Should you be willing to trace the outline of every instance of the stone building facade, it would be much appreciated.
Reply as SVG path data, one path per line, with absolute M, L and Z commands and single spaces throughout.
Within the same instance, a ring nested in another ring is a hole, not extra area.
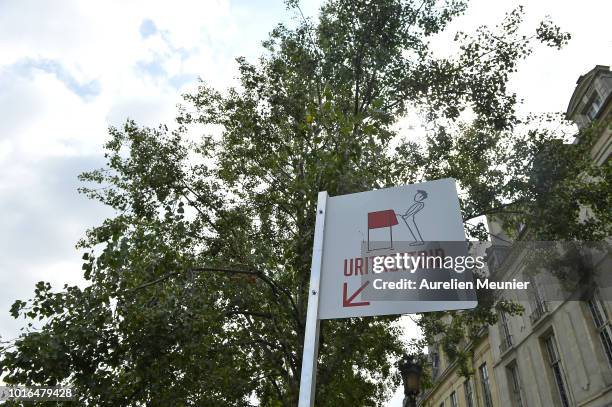
M 467 345 L 474 347 L 473 370 L 475 374 L 468 380 L 459 375 L 457 366 L 445 360 L 435 344 L 428 350 L 434 373 L 434 386 L 422 395 L 419 405 L 430 407 L 562 406 L 600 407 L 612 405 L 612 300 L 612 289 L 599 284 L 585 301 L 567 300 L 550 300 L 538 291 L 543 289 L 543 284 L 535 279 L 528 301 L 524 298 L 506 298 L 521 302 L 525 310 L 522 315 L 512 316 L 501 315 L 498 324 L 486 328 L 477 343 Z M 612 73 L 607 66 L 598 66 L 579 78 L 566 113 L 567 119 L 574 121 L 581 129 L 596 120 L 602 124 L 612 120 Z M 526 270 L 525 254 L 519 246 L 509 244 L 510 239 L 494 220 L 489 220 L 489 231 L 492 236 L 488 252 L 490 271 L 495 278 L 504 281 L 534 279 Z M 610 125 L 601 128 L 591 155 L 598 166 L 609 162 L 612 151 L 612 133 Z M 612 255 L 608 252 L 595 252 L 591 259 L 597 275 L 612 273 Z
M 473 350 L 473 357 L 471 361 L 471 369 L 476 372 L 474 376 L 466 378 L 461 375 L 455 363 L 449 360 L 437 346 L 430 347 L 429 352 L 430 359 L 433 363 L 432 370 L 434 385 L 422 396 L 419 405 L 425 407 L 437 407 L 441 406 L 450 407 L 467 407 L 486 406 L 491 407 L 500 405 L 499 393 L 493 373 L 493 367 L 494 363 L 487 329 L 483 329 L 479 338 L 474 343 L 467 345 Z

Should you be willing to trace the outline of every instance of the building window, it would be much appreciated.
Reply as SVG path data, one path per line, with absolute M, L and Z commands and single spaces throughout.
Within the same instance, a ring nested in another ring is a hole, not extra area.
M 464 382 L 463 387 L 464 385 L 464 391 L 466 403 L 466 407 L 474 407 L 473 394 L 472 385 L 470 379 L 469 379 Z
M 440 362 L 439 355 L 437 352 L 435 352 L 431 354 L 432 374 L 432 378 L 435 379 L 438 377 L 439 373 Z
M 599 92 L 594 91 L 593 94 L 592 98 L 589 100 L 585 114 L 590 120 L 594 120 L 602 104 L 602 100 L 598 93 Z
M 558 392 L 559 398 L 563 407 L 569 407 L 570 405 L 569 397 L 562 365 L 557 346 L 554 334 L 552 334 L 545 339 L 544 342 L 548 359 L 549 365 L 555 380 Z
M 513 345 L 512 337 L 509 325 L 507 314 L 504 312 L 500 312 L 500 330 L 501 338 L 500 349 L 500 353 L 503 353 Z
M 518 369 L 516 362 L 515 362 L 507 366 L 507 374 L 509 382 L 513 405 L 517 407 L 524 407 L 521 384 Z
M 453 407 L 458 407 L 456 392 L 454 391 L 453 391 L 450 396 L 450 406 Z
M 442 401 L 439 405 L 439 407 L 444 407 L 444 401 Z
M 529 292 L 530 300 L 530 306 L 532 311 L 530 315 L 530 320 L 532 325 L 535 325 L 544 315 L 548 313 L 548 308 L 547 304 L 543 299 L 539 286 L 534 278 L 529 278 L 530 286 L 531 288 Z
M 596 293 L 588 302 L 588 304 L 594 323 L 599 335 L 605 354 L 610 365 L 612 366 L 612 327 L 604 305 L 600 300 Z
M 486 362 L 479 367 L 480 378 L 482 386 L 484 406 L 487 407 L 493 407 L 490 385 L 490 382 Z

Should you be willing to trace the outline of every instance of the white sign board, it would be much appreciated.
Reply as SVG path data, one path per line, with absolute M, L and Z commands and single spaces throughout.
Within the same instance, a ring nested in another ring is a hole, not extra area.
M 379 274 L 373 273 L 374 258 L 383 258 L 402 253 L 412 258 L 425 257 L 429 249 L 436 257 L 438 252 L 457 255 L 457 245 L 465 248 L 465 239 L 459 204 L 454 179 L 445 179 L 423 183 L 328 198 L 326 191 L 319 193 L 313 250 L 300 386 L 299 407 L 313 407 L 314 403 L 320 319 L 328 319 L 474 308 L 477 304 L 473 289 L 450 288 L 451 296 L 430 295 L 434 290 L 411 290 L 386 291 L 382 296 L 374 290 Z M 404 280 L 430 279 L 442 283 L 471 281 L 471 273 L 465 272 L 453 275 L 454 271 L 415 267 L 413 273 L 406 269 L 386 269 L 385 281 L 396 284 Z
M 382 297 L 378 300 L 363 297 L 367 289 L 372 290 L 372 279 L 377 277 L 373 272 L 373 256 L 368 257 L 367 252 L 378 255 L 397 252 L 401 244 L 413 247 L 416 253 L 429 242 L 465 242 L 465 236 L 454 179 L 444 179 L 422 183 L 327 198 L 324 230 L 318 319 L 345 318 L 349 317 L 412 313 L 473 308 L 476 304 L 474 293 L 470 290 L 465 290 L 453 300 L 425 300 L 428 294 L 422 291 L 419 297 L 417 289 L 410 292 L 404 291 L 405 298 L 394 300 Z M 471 280 L 471 273 L 458 274 L 451 271 L 446 274 L 445 280 L 456 277 Z M 415 279 L 418 275 L 405 272 L 401 276 Z M 432 271 L 426 269 L 420 276 Z

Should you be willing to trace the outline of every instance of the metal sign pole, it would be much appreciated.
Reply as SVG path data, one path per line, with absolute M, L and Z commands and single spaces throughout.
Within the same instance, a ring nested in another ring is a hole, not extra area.
M 327 192 L 323 191 L 318 194 L 317 210 L 313 248 L 306 324 L 305 329 L 301 374 L 299 400 L 298 407 L 310 407 L 314 406 L 319 338 L 319 328 L 320 322 L 318 316 L 320 283 L 322 260 L 324 231 L 326 212 L 326 205 L 328 196 Z

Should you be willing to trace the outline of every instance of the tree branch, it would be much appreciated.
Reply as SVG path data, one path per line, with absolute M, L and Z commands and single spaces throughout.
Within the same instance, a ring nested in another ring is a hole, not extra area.
M 207 267 L 199 267 L 190 269 L 193 271 L 202 271 L 219 272 L 237 274 L 241 274 L 250 275 L 258 278 L 265 282 L 269 286 L 277 296 L 279 291 L 285 295 L 289 301 L 293 309 L 294 314 L 294 318 L 298 324 L 298 326 L 302 327 L 302 324 L 299 318 L 299 313 L 296 305 L 289 291 L 283 287 L 278 285 L 270 278 L 261 272 L 257 271 L 249 270 L 239 270 L 223 268 Z

